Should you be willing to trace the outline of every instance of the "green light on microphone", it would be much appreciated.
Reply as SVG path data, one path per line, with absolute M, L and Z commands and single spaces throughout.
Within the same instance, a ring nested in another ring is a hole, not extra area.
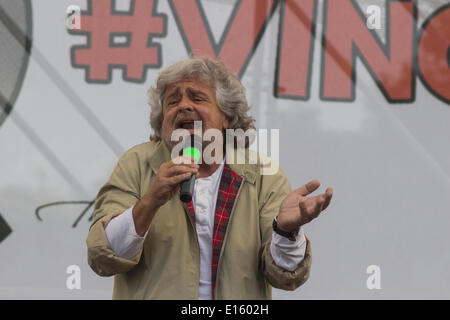
M 199 149 L 192 147 L 188 147 L 190 148 L 185 148 L 183 151 L 183 155 L 187 155 L 192 157 L 197 161 L 199 161 L 201 157 L 201 153 Z

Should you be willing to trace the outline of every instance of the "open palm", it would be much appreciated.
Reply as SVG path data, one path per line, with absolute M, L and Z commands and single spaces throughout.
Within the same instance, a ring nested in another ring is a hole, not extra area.
M 295 190 L 291 193 L 282 201 L 277 219 L 277 225 L 281 230 L 290 232 L 298 229 L 302 225 L 309 222 L 318 216 L 321 212 L 327 208 L 331 200 L 333 192 L 332 188 L 327 188 L 325 193 L 314 196 L 306 196 L 313 192 L 320 186 L 320 182 L 317 180 L 312 180 L 303 186 Z

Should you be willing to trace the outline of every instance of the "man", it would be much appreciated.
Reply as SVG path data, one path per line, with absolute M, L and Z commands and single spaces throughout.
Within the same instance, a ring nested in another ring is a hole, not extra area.
M 193 133 L 195 121 L 201 121 L 201 131 L 239 129 L 246 131 L 254 127 L 254 120 L 247 114 L 249 109 L 245 96 L 245 90 L 237 77 L 222 64 L 205 57 L 178 62 L 160 73 L 155 89 L 149 90 L 151 110 L 150 122 L 154 133 L 149 142 L 133 147 L 122 156 L 108 181 L 99 192 L 95 203 L 94 220 L 87 239 L 89 265 L 100 276 L 115 276 L 113 299 L 271 299 L 271 286 L 292 291 L 308 280 L 311 262 L 311 250 L 309 241 L 304 234 L 302 225 L 309 222 L 329 205 L 333 191 L 329 187 L 324 194 L 307 197 L 321 185 L 316 179 L 292 192 L 288 179 L 281 169 L 270 175 L 261 174 L 263 165 L 258 154 L 257 163 L 251 163 L 249 148 L 237 148 L 235 141 L 224 146 L 225 158 L 219 157 L 222 161 L 195 163 L 190 156 L 172 156 L 171 152 L 178 142 L 172 140 L 175 130 L 183 129 Z M 186 204 L 181 202 L 179 196 L 180 183 L 196 174 L 196 179 L 193 200 Z M 227 161 L 243 151 L 246 159 L 244 165 Z

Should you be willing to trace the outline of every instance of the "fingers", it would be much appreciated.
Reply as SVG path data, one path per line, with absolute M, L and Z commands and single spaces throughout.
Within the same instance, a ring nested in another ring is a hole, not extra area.
M 172 189 L 176 185 L 177 185 L 183 181 L 189 179 L 192 175 L 198 173 L 199 165 L 194 163 L 192 157 L 188 156 L 181 156 L 162 164 L 158 172 L 157 177 L 161 188 L 165 189 L 164 186 L 168 186 Z
M 294 191 L 302 196 L 305 196 L 311 193 L 317 189 L 320 185 L 320 183 L 317 179 L 311 181 L 299 188 Z
M 186 165 L 193 164 L 195 163 L 195 159 L 193 157 L 186 155 L 182 155 L 184 156 L 179 156 L 175 158 L 174 158 L 169 162 L 169 166 L 185 164 Z
M 186 180 L 190 178 L 194 172 L 190 171 L 191 172 L 183 173 L 182 173 L 178 175 L 170 177 L 168 183 L 169 185 L 174 186 L 179 185 L 181 182 Z
M 189 166 L 187 165 L 176 165 L 178 166 L 173 166 L 167 169 L 165 175 L 167 177 L 171 177 L 186 173 L 190 172 L 194 173 L 198 173 L 198 165 Z
M 167 169 L 165 173 L 165 177 L 168 181 L 168 184 L 172 186 L 176 185 L 180 183 L 185 180 L 189 179 L 193 174 L 197 174 L 198 172 L 198 165 L 176 165 Z
M 327 208 L 331 200 L 332 196 L 333 193 L 332 188 L 327 188 L 327 190 L 322 194 L 318 196 L 317 197 L 317 208 L 319 212 L 319 213 Z
M 199 165 L 195 164 L 192 157 L 188 156 L 182 156 L 162 164 L 161 165 L 157 173 L 153 184 L 147 192 L 149 198 L 156 203 L 158 207 L 163 205 L 177 193 L 180 191 L 180 183 L 190 178 L 194 174 L 198 174 Z
M 198 171 L 199 165 L 194 163 L 194 159 L 189 156 L 181 156 L 173 159 L 172 160 L 162 164 L 159 171 L 160 175 L 167 177 L 171 177 L 175 175 L 186 173 L 190 171 L 194 171 L 195 173 Z
M 325 193 L 309 198 L 312 199 L 316 202 L 318 207 L 322 210 L 319 211 L 323 211 L 329 204 L 331 200 L 333 192 L 332 193 L 332 188 L 327 188 L 327 189 L 325 192 Z
M 325 199 L 323 204 L 322 207 L 321 211 L 325 210 L 328 206 L 331 200 L 333 193 L 333 189 L 328 187 L 324 195 Z
M 333 193 L 333 188 L 327 188 L 325 193 L 300 201 L 299 205 L 302 213 L 302 220 L 307 223 L 314 219 L 323 211 L 327 208 L 331 200 Z

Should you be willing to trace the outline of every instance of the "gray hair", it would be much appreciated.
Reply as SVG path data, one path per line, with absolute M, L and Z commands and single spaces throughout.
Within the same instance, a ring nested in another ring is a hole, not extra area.
M 198 80 L 210 85 L 215 91 L 216 99 L 219 109 L 226 117 L 229 123 L 229 129 L 241 129 L 246 132 L 249 129 L 255 129 L 254 122 L 254 118 L 247 114 L 250 108 L 248 105 L 245 94 L 245 89 L 236 75 L 230 70 L 220 61 L 215 61 L 208 57 L 198 57 L 187 59 L 176 63 L 168 67 L 160 73 L 156 83 L 156 87 L 152 87 L 148 90 L 149 104 L 151 108 L 150 119 L 150 124 L 154 133 L 150 138 L 153 142 L 161 140 L 161 132 L 163 119 L 162 102 L 167 87 L 174 83 L 183 80 Z M 249 142 L 251 143 L 254 137 L 250 137 Z M 249 143 L 246 141 L 245 146 L 248 147 Z M 235 137 L 235 147 L 236 145 L 236 135 Z

